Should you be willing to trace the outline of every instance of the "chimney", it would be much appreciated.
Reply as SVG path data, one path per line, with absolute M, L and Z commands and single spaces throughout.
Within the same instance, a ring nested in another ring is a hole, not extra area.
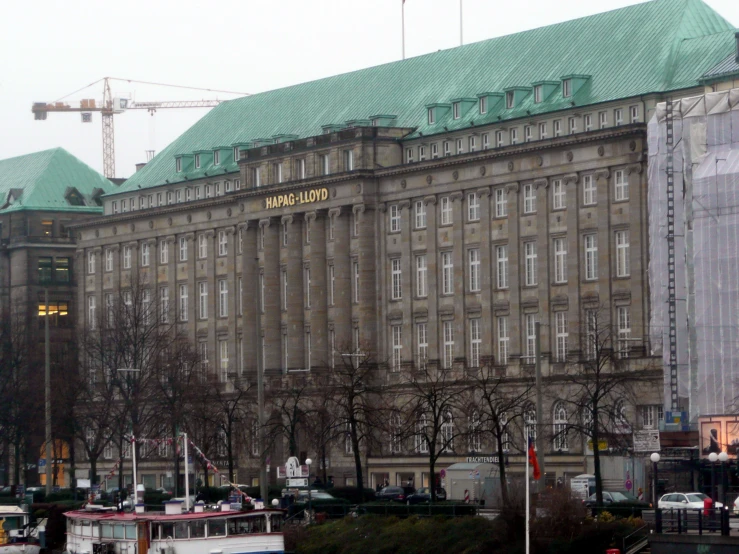
M 141 162 L 136 164 L 135 163 L 136 172 L 140 171 L 146 164 L 147 166 L 147 162 Z

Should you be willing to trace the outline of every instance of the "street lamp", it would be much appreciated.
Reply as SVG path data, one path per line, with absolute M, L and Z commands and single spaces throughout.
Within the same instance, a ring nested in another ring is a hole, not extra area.
M 653 505 L 656 510 L 658 506 L 658 493 L 657 489 L 658 483 L 658 463 L 660 460 L 660 454 L 655 452 L 651 454 L 650 459 L 653 465 Z
M 724 509 L 728 509 L 727 506 L 727 495 L 726 468 L 725 464 L 729 461 L 729 457 L 727 452 L 722 452 L 718 454 L 718 459 L 721 464 L 721 477 L 722 497 L 722 501 Z
M 308 479 L 308 510 L 309 524 L 312 523 L 312 496 L 311 491 L 310 478 L 311 474 L 310 469 L 312 462 L 312 458 L 308 458 L 304 461 L 308 467 L 309 472 Z
M 714 452 L 709 454 L 708 458 L 711 465 L 711 498 L 715 506 L 716 498 L 716 494 L 715 471 L 715 465 L 719 458 L 718 454 Z

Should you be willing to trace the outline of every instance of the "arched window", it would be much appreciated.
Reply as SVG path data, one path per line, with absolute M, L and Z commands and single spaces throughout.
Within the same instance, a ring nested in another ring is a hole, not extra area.
M 469 421 L 469 440 L 468 449 L 472 452 L 481 452 L 481 425 L 479 412 L 475 409 L 470 416 Z
M 528 428 L 528 436 L 536 442 L 537 432 L 537 416 L 535 407 L 531 404 L 529 404 L 524 412 L 524 423 Z M 528 446 L 524 445 L 526 448 Z
M 390 436 L 390 440 L 389 449 L 391 454 L 401 452 L 401 424 L 400 415 L 396 413 L 391 415 L 390 425 L 391 429 Z
M 553 412 L 553 451 L 568 451 L 567 421 L 567 412 L 563 402 L 559 402 L 554 405 Z
M 446 411 L 443 415 L 443 419 L 441 428 L 442 450 L 445 452 L 449 452 L 453 451 L 453 444 L 454 428 L 453 417 L 450 411 Z
M 429 453 L 429 447 L 426 435 L 427 429 L 427 419 L 425 414 L 422 414 L 419 418 L 417 423 L 417 427 L 415 437 L 415 448 L 418 453 Z
M 613 410 L 613 417 L 615 432 L 620 433 L 626 433 L 630 432 L 630 426 L 628 420 L 626 416 L 626 405 L 624 400 L 618 400 L 615 404 Z

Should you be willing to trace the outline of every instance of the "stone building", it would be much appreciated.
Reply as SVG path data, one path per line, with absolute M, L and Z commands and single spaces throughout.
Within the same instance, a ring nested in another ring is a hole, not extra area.
M 203 361 L 225 382 L 241 374 L 253 375 L 261 348 L 266 375 L 278 376 L 332 366 L 341 353 L 362 347 L 382 362 L 384 382 L 391 386 L 408 367 L 428 364 L 441 369 L 461 370 L 492 363 L 515 380 L 534 359 L 534 323 L 540 322 L 544 378 L 555 388 L 558 368 L 578 353 L 582 318 L 604 306 L 623 358 L 633 360 L 633 368 L 650 368 L 646 156 L 646 125 L 657 102 L 668 96 L 686 96 L 701 91 L 700 76 L 733 50 L 734 28 L 702 2 L 657 1 L 222 103 L 127 181 L 119 192 L 104 197 L 105 218 L 74 226 L 78 236 L 79 323 L 90 322 L 127 275 L 147 270 L 157 277 L 151 292 L 197 343 Z M 396 453 L 384 448 L 367 460 L 372 486 L 383 480 L 426 483 L 425 457 L 409 444 Z M 662 413 L 662 371 L 651 369 L 638 402 L 624 409 L 633 426 L 654 426 Z M 541 443 L 549 481 L 582 473 L 585 443 L 571 439 L 566 448 Z M 352 482 L 351 458 L 339 450 L 330 459 L 336 483 Z M 249 483 L 256 475 L 256 460 L 244 449 L 238 480 Z M 539 425 L 551 425 L 559 406 L 547 399 Z M 443 463 L 463 461 L 470 450 L 465 443 L 443 457 Z M 524 460 L 511 450 L 513 465 Z
M 3 349 L 6 354 L 3 366 L 3 394 L 10 394 L 14 400 L 2 399 L 7 410 L 16 399 L 8 380 L 12 369 L 30 372 L 32 385 L 24 399 L 29 420 L 21 432 L 28 438 L 21 449 L 28 454 L 23 464 L 29 469 L 20 478 L 27 484 L 37 484 L 39 474 L 36 463 L 43 438 L 43 412 L 34 411 L 35 399 L 43 400 L 44 350 L 44 317 L 49 316 L 52 371 L 57 371 L 68 361 L 68 349 L 73 340 L 77 285 L 74 263 L 76 243 L 68 231 L 70 224 L 102 215 L 102 195 L 113 191 L 115 185 L 60 147 L 31 154 L 0 160 L 0 310 L 3 320 Z M 15 434 L 15 426 L 3 422 L 3 469 L 0 478 L 4 484 L 19 482 L 12 478 L 14 457 L 8 452 L 8 434 Z M 15 358 L 9 355 L 11 344 L 13 348 L 29 349 L 30 358 L 17 351 Z M 13 367 L 11 359 L 23 358 L 22 367 Z M 48 289 L 49 307 L 46 311 L 45 293 Z

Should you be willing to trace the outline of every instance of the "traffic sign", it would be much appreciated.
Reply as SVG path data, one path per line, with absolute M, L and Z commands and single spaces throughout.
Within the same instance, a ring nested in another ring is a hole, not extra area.
M 445 469 L 441 469 L 440 473 L 440 477 L 443 478 L 446 476 L 446 471 Z
M 625 482 L 625 488 L 628 492 L 629 491 L 633 488 L 633 484 L 631 480 L 629 479 L 628 478 Z

